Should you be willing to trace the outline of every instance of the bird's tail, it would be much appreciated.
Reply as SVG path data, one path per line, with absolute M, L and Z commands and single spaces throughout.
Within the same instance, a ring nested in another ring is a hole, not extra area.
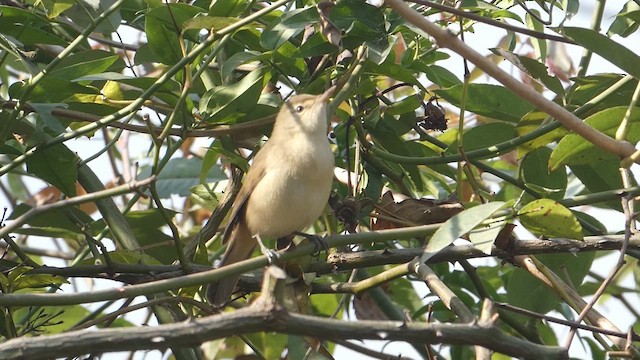
M 245 260 L 250 257 L 256 245 L 255 241 L 246 227 L 242 226 L 236 226 L 231 233 L 227 243 L 227 248 L 223 256 L 219 267 Z M 208 284 L 206 295 L 209 302 L 215 307 L 219 308 L 226 305 L 234 291 L 238 281 L 240 274 L 236 274 L 225 278 L 217 282 Z

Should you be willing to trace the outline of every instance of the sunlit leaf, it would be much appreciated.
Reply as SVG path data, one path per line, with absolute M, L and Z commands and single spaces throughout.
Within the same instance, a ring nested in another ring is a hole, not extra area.
M 549 238 L 557 237 L 575 239 L 582 239 L 582 227 L 572 212 L 561 204 L 551 199 L 538 199 L 527 204 L 518 211 L 518 218 L 524 227 L 528 230 L 537 235 L 543 235 Z
M 574 133 L 567 135 L 561 140 L 553 151 L 550 158 L 550 168 L 553 170 L 563 165 L 572 165 L 589 164 L 602 159 L 606 156 L 605 152 L 579 135 Z M 620 107 L 613 107 L 599 112 L 586 118 L 585 123 L 595 129 L 609 136 L 614 136 L 629 107 Z M 626 140 L 632 143 L 640 142 L 640 108 L 635 108 L 628 120 L 630 125 L 626 134 Z

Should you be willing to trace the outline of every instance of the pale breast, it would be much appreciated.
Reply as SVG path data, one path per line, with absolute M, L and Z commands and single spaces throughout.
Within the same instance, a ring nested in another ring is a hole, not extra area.
M 313 150 L 306 148 L 289 148 L 285 151 L 278 151 L 280 157 L 266 172 L 264 177 L 258 184 L 247 201 L 246 222 L 252 234 L 267 238 L 276 238 L 286 236 L 295 231 L 302 230 L 310 225 L 320 216 L 326 205 L 331 189 L 333 175 L 334 161 L 333 155 L 326 138 Z

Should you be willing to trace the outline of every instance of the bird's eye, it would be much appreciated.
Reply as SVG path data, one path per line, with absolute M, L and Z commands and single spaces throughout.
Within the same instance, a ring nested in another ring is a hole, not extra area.
M 296 112 L 300 113 L 301 112 L 304 110 L 304 107 L 299 105 L 300 106 L 298 106 L 295 108 Z

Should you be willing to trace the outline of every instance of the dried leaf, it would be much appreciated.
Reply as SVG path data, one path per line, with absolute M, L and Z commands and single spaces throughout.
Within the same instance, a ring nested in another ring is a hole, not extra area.
M 372 226 L 372 230 L 378 230 L 396 228 L 411 225 L 422 225 L 440 223 L 444 222 L 464 209 L 462 205 L 456 202 L 427 199 L 406 199 L 398 203 L 394 200 L 392 192 L 388 191 L 383 196 L 380 202 L 376 207 L 375 214 L 382 215 L 387 219 L 378 219 Z M 391 217 L 399 221 L 386 220 Z
M 332 23 L 328 16 L 335 5 L 333 2 L 327 1 L 322 1 L 317 4 L 317 9 L 320 16 L 320 29 L 322 34 L 327 38 L 328 42 L 337 47 L 342 48 L 342 34 L 340 30 Z

